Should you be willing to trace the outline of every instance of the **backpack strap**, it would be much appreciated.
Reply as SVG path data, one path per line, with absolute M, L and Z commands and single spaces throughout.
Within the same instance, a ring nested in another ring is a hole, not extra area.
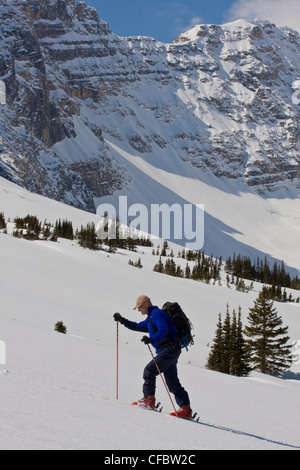
M 157 326 L 155 325 L 152 319 L 152 314 L 150 317 L 149 315 L 149 320 L 151 324 L 154 331 L 155 334 L 158 330 Z

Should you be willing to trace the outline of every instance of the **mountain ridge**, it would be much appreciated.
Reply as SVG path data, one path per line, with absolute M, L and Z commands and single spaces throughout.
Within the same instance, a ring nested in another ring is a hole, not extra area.
M 30 0 L 25 3 L 14 0 L 0 6 L 1 26 L 0 78 L 6 85 L 6 105 L 1 107 L 0 133 L 1 137 L 0 174 L 31 190 L 95 213 L 93 198 L 111 194 L 116 190 L 125 190 L 132 177 L 114 159 L 103 137 L 113 137 L 126 144 L 148 161 L 157 150 L 164 149 L 164 159 L 172 160 L 176 154 L 185 162 L 220 177 L 233 178 L 244 182 L 260 194 L 267 195 L 281 189 L 294 189 L 299 195 L 299 107 L 292 102 L 292 84 L 300 74 L 299 57 L 300 35 L 293 30 L 279 28 L 268 22 L 251 23 L 243 20 L 223 25 L 198 25 L 178 37 L 173 44 L 164 44 L 147 37 L 121 38 L 111 32 L 107 23 L 100 19 L 94 8 L 73 0 Z M 86 149 L 81 143 L 90 142 Z

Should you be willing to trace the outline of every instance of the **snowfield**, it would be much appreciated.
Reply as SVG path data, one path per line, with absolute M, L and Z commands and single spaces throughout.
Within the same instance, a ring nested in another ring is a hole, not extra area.
M 221 286 L 170 277 L 152 271 L 158 258 L 152 254 L 152 248 L 139 248 L 137 253 L 119 250 L 115 255 L 103 251 L 93 252 L 79 247 L 76 242 L 60 239 L 58 243 L 43 241 L 31 242 L 0 233 L 0 282 L 1 290 L 0 339 L 6 346 L 6 363 L 0 366 L 1 401 L 0 449 L 77 450 L 98 449 L 110 456 L 116 451 L 135 450 L 188 451 L 194 454 L 204 449 L 283 450 L 300 450 L 300 413 L 299 408 L 300 360 L 281 379 L 253 372 L 248 378 L 238 378 L 207 370 L 205 364 L 215 332 L 219 311 L 224 315 L 227 301 L 231 311 L 241 305 L 244 323 L 261 287 L 257 283 L 248 294 L 227 288 L 224 281 Z M 168 416 L 173 408 L 158 376 L 156 397 L 164 406 L 161 414 L 132 407 L 131 402 L 142 397 L 142 369 L 151 358 L 148 349 L 140 341 L 142 335 L 119 327 L 119 400 L 116 399 L 116 324 L 111 316 L 117 311 L 128 318 L 139 322 L 140 314 L 132 310 L 137 296 L 143 293 L 149 295 L 154 303 L 160 306 L 167 300 L 178 300 L 194 324 L 195 345 L 182 353 L 179 363 L 179 376 L 190 395 L 192 408 L 201 416 L 199 423 L 188 422 Z M 59 218 L 68 218 L 76 226 L 98 220 L 95 216 L 30 193 L 0 178 L 0 212 L 4 211 L 6 219 L 31 214 L 52 222 Z M 300 304 L 275 304 L 284 324 L 288 326 L 291 343 L 300 339 Z M 68 330 L 66 336 L 53 331 L 56 321 L 63 321 Z M 143 266 L 140 270 L 128 264 L 129 259 L 135 261 L 140 257 Z M 292 257 L 294 246 L 284 246 L 284 251 Z M 299 296 L 299 292 L 293 291 L 293 297 Z

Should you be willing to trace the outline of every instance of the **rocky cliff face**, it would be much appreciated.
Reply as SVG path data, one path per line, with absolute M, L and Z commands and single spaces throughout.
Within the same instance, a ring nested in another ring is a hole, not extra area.
M 300 75 L 300 37 L 296 32 L 277 28 L 269 23 L 252 23 L 240 21 L 221 26 L 200 24 L 167 45 L 150 38 L 139 37 L 121 38 L 112 33 L 93 8 L 73 0 L 9 0 L 0 2 L 0 79 L 6 88 L 6 104 L 0 104 L 0 174 L 34 191 L 90 211 L 95 211 L 93 199 L 125 187 L 131 177 L 113 157 L 103 138 L 110 137 L 118 140 L 121 146 L 146 158 L 159 151 L 172 163 L 172 156 L 176 155 L 186 162 L 216 175 L 242 180 L 262 194 L 276 189 L 299 188 L 300 167 L 299 138 L 300 106 L 292 102 L 292 84 Z
M 84 84 L 74 83 L 61 66 L 70 60 L 84 58 L 84 50 L 87 56 L 94 54 L 93 46 L 93 39 L 96 35 L 101 42 L 106 33 L 107 25 L 99 20 L 95 11 L 73 1 L 30 0 L 26 2 L 9 0 L 1 3 L 0 12 L 1 19 L 0 46 L 0 78 L 6 89 L 6 103 L 0 107 L 0 175 L 20 184 L 33 191 L 89 211 L 95 212 L 93 196 L 100 196 L 120 187 L 120 169 L 114 163 L 103 144 L 101 128 L 94 128 L 90 131 L 86 122 L 87 139 L 90 132 L 95 139 L 93 153 L 83 153 L 82 158 L 79 162 L 66 162 L 53 151 L 53 145 L 59 142 L 76 140 L 74 117 L 80 118 L 80 105 L 92 95 Z M 61 36 L 64 49 L 48 47 L 48 41 L 54 41 Z M 76 33 L 82 34 L 82 44 L 78 44 Z

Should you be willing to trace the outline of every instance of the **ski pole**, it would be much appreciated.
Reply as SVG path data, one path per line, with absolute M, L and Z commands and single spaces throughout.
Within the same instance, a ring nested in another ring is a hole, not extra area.
M 178 415 L 172 399 L 169 391 L 166 384 L 164 379 L 160 371 L 159 367 L 157 363 L 150 347 L 148 343 L 147 345 L 149 350 L 155 364 L 159 374 L 165 387 L 172 405 L 176 416 L 178 419 Z
M 119 322 L 116 322 L 117 324 L 116 344 L 116 380 L 116 398 L 118 401 L 118 376 L 119 356 Z

